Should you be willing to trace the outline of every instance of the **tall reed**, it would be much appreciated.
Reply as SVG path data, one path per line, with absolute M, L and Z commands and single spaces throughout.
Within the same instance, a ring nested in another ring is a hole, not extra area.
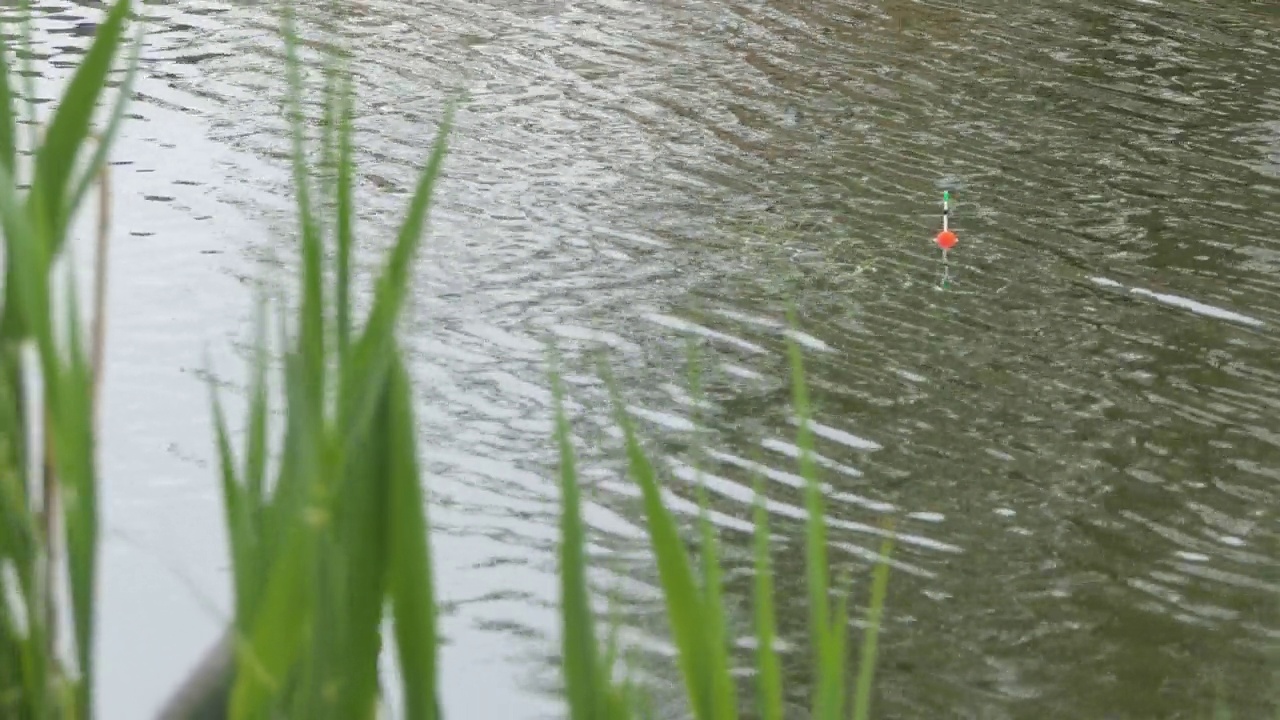
M 704 511 L 699 518 L 701 561 L 696 563 L 681 534 L 679 524 L 664 502 L 661 478 L 646 453 L 616 387 L 612 384 L 616 421 L 622 429 L 630 475 L 641 489 L 644 518 L 664 597 L 668 621 L 691 715 L 697 720 L 736 720 L 743 716 L 728 645 L 726 612 L 721 596 L 721 573 L 715 533 Z M 859 673 L 851 688 L 846 648 L 849 631 L 846 595 L 839 594 L 834 611 L 829 604 L 832 588 L 826 556 L 827 545 L 822 492 L 813 459 L 814 441 L 810 426 L 808 394 L 799 346 L 789 341 L 793 401 L 799 420 L 800 469 L 807 486 L 806 552 L 814 686 L 806 717 L 825 720 L 869 718 L 877 641 L 886 595 L 892 539 L 885 539 L 872 584 Z M 581 546 L 583 536 L 574 458 L 563 409 L 560 386 L 556 383 L 556 433 L 561 456 L 562 518 L 561 568 L 565 682 L 573 720 L 635 717 L 634 691 L 628 684 L 612 685 L 611 653 L 603 656 L 592 650 L 595 618 L 587 599 Z M 755 712 L 747 715 L 769 720 L 784 718 L 782 673 L 777 651 L 768 517 L 759 487 L 755 507 Z M 602 698 L 613 699 L 614 705 L 604 704 Z
M 46 124 L 38 122 L 31 53 L 23 55 L 22 86 L 15 86 L 11 57 L 18 57 L 7 38 L 0 50 L 0 224 L 4 237 L 4 305 L 0 313 L 0 718 L 83 718 L 93 714 L 94 598 L 97 572 L 98 520 L 94 417 L 102 355 L 104 265 L 99 261 L 93 330 L 86 334 L 67 252 L 69 230 L 96 181 L 105 189 L 105 162 L 136 73 L 138 41 L 125 61 L 123 81 L 102 133 L 94 136 L 90 122 L 121 55 L 130 0 L 119 0 L 107 14 Z M 100 223 L 96 252 L 101 259 L 107 248 L 106 223 Z M 24 3 L 19 31 L 30 39 L 29 7 Z M 100 195 L 99 217 L 106 216 L 106 189 Z M 66 643 L 58 640 L 69 618 L 70 632 Z M 25 144 L 18 130 L 24 123 L 28 131 Z
M 264 352 L 260 351 L 251 388 L 241 457 L 234 454 L 219 402 L 214 402 L 235 588 L 234 659 L 226 717 L 242 720 L 271 717 L 346 718 L 373 717 L 379 697 L 378 662 L 382 652 L 381 627 L 389 621 L 401 670 L 400 697 L 408 719 L 438 718 L 436 661 L 438 642 L 426 513 L 410 387 L 395 331 L 407 297 L 412 265 L 421 241 L 433 191 L 444 157 L 451 116 L 447 113 L 375 287 L 370 308 L 360 324 L 350 316 L 350 264 L 355 238 L 351 87 L 340 72 L 327 92 L 328 118 L 320 143 L 335 165 L 324 175 L 307 166 L 308 142 L 301 113 L 302 72 L 291 8 L 285 7 L 284 24 L 301 267 L 297 306 L 283 353 L 284 418 L 279 447 L 273 447 Z M 331 253 L 336 259 L 337 275 L 326 266 Z M 279 458 L 270 474 L 267 459 Z

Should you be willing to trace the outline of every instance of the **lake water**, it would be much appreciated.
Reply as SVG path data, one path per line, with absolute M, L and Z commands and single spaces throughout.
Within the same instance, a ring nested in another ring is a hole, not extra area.
M 1219 694 L 1244 718 L 1262 717 L 1280 666 L 1280 241 L 1280 4 L 1227 0 L 544 2 L 374 0 L 301 10 L 309 37 L 334 32 L 351 51 L 358 78 L 363 258 L 371 263 L 392 233 L 448 98 L 466 92 L 404 335 L 417 383 L 445 618 L 444 698 L 450 718 L 554 717 L 556 497 L 545 345 L 553 338 L 564 355 L 600 570 L 637 645 L 661 652 L 661 614 L 632 488 L 623 475 L 595 358 L 604 350 L 685 518 L 692 521 L 696 417 L 712 506 L 728 555 L 730 604 L 747 628 L 751 482 L 762 474 L 774 514 L 782 631 L 796 641 L 805 637 L 802 517 L 785 355 L 788 334 L 806 350 L 836 562 L 862 604 L 880 519 L 897 516 L 900 532 L 878 673 L 879 718 L 1203 718 Z M 150 27 L 133 119 L 117 146 L 106 428 L 100 699 L 104 719 L 147 717 L 220 629 L 229 597 L 220 497 L 211 461 L 206 368 L 237 394 L 255 282 L 286 284 L 293 254 L 280 44 L 273 15 L 255 2 L 145 2 Z M 98 3 L 43 2 L 36 39 L 46 80 L 65 78 L 101 10 Z M 952 192 L 960 241 L 946 272 L 933 243 L 943 190 Z M 703 357 L 706 397 L 699 408 L 687 388 L 689 340 Z M 797 709 L 807 698 L 804 649 L 785 663 Z

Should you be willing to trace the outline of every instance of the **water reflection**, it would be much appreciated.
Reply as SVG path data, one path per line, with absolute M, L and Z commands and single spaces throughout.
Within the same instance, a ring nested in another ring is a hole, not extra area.
M 652 647 L 660 626 L 631 487 L 621 478 L 595 354 L 606 353 L 666 474 L 673 503 L 691 518 L 696 453 L 728 548 L 731 601 L 746 612 L 750 488 L 763 477 L 780 542 L 778 591 L 788 604 L 803 596 L 800 493 L 784 346 L 788 333 L 805 348 L 821 425 L 816 428 L 838 565 L 861 578 L 884 516 L 897 516 L 903 536 L 890 596 L 878 705 L 886 717 L 1180 717 L 1206 705 L 1217 685 L 1242 717 L 1258 716 L 1275 671 L 1266 663 L 1276 638 L 1280 374 L 1275 371 L 1280 178 L 1276 163 L 1280 16 L 1263 3 L 1121 2 L 766 2 L 555 5 L 386 0 L 304 11 L 310 36 L 336 29 L 351 48 L 359 77 L 363 223 L 369 248 L 388 235 L 450 93 L 468 92 L 407 337 L 420 387 L 447 619 L 446 702 L 456 717 L 532 717 L 553 712 L 544 660 L 553 640 L 555 506 L 544 342 L 553 336 L 565 357 L 605 588 L 616 584 L 633 638 Z M 257 5 L 205 1 L 146 5 L 152 28 L 135 124 L 121 149 L 120 214 L 136 242 L 120 249 L 140 268 L 116 295 L 137 312 L 124 322 L 112 413 L 139 423 L 108 460 L 114 479 L 114 528 L 139 542 L 109 545 L 106 572 L 174 558 L 215 568 L 222 555 L 217 502 L 206 467 L 208 435 L 185 407 L 139 399 L 159 371 L 172 395 L 203 407 L 203 389 L 180 368 L 240 330 L 244 312 L 224 305 L 246 277 L 278 282 L 289 203 L 274 19 Z M 209 613 L 181 605 L 192 591 L 152 569 L 160 602 L 108 585 L 108 609 L 128 604 L 173 626 L 213 628 Z M 141 649 L 107 616 L 106 667 L 128 667 L 155 656 L 176 668 L 199 650 L 199 631 Z M 951 291 L 936 289 L 941 263 L 930 243 L 941 189 L 955 193 L 961 244 L 953 256 Z M 65 43 L 93 14 L 74 4 L 45 5 L 40 50 L 61 69 Z M 104 694 L 106 716 L 136 717 L 165 690 L 161 672 L 152 684 Z M 705 397 L 695 401 L 684 384 L 687 341 L 704 356 Z M 792 701 L 804 702 L 804 651 L 788 657 Z M 781 628 L 797 643 L 806 633 L 801 605 L 784 610 Z M 224 576 L 196 570 L 195 587 L 222 598 Z M 794 302 L 801 330 L 787 331 L 784 311 Z

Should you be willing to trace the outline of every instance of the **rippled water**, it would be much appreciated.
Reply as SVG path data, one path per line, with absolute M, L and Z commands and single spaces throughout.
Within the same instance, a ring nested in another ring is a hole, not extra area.
M 837 564 L 863 578 L 882 516 L 895 515 L 904 534 L 891 583 L 877 702 L 882 717 L 1201 717 L 1218 692 L 1244 717 L 1259 717 L 1276 676 L 1279 607 L 1280 321 L 1280 6 L 1267 2 L 1075 1 L 524 3 L 386 0 L 351 3 L 343 14 L 304 10 L 312 34 L 335 29 L 352 50 L 360 82 L 361 201 L 371 249 L 393 229 L 447 97 L 466 93 L 406 336 L 419 382 L 449 640 L 443 678 L 451 717 L 552 716 L 555 517 L 544 342 L 553 337 L 566 357 L 601 561 L 637 642 L 656 640 L 661 624 L 632 490 L 622 476 L 593 358 L 604 349 L 670 478 L 674 502 L 691 512 L 696 419 L 699 423 L 713 507 L 734 567 L 746 568 L 752 478 L 763 474 L 775 517 L 783 631 L 803 639 L 802 514 L 785 365 L 786 309 L 794 301 L 811 376 Z M 104 718 L 146 714 L 216 632 L 228 585 L 201 373 L 208 348 L 222 377 L 237 378 L 233 340 L 244 336 L 251 279 L 283 282 L 291 253 L 276 21 L 256 3 L 148 2 L 151 31 L 134 120 L 118 148 L 113 362 L 109 379 L 102 694 Z M 63 77 L 97 5 L 46 2 L 37 40 L 51 76 Z M 952 190 L 960 239 L 944 291 L 933 235 L 941 190 Z M 705 399 L 698 405 L 687 391 L 686 343 L 692 338 L 705 358 Z M 803 651 L 787 664 L 793 702 L 805 702 Z M 750 583 L 731 573 L 729 599 L 745 611 Z

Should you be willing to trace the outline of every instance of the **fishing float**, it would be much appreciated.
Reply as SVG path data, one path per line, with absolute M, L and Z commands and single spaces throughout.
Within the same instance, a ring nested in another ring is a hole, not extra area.
M 941 248 L 944 267 L 944 274 L 941 287 L 945 288 L 949 286 L 949 272 L 948 251 L 954 247 L 958 241 L 957 235 L 949 228 L 950 202 L 949 190 L 943 192 L 942 230 L 935 237 L 936 244 Z

